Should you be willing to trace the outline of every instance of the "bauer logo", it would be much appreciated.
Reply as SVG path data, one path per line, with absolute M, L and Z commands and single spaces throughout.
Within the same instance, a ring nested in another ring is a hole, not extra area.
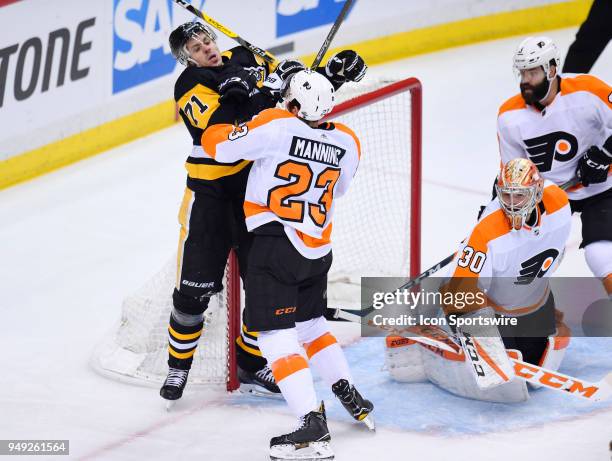
M 280 37 L 324 25 L 333 23 L 344 5 L 345 1 L 340 0 L 277 0 L 277 11 L 276 15 L 277 33 L 277 37 Z
M 179 9 L 172 0 L 114 0 L 113 5 L 113 94 L 174 72 L 176 62 L 172 55 L 168 42 L 169 35 L 175 26 L 173 22 Z M 201 8 L 204 2 L 200 0 L 189 2 L 197 8 Z

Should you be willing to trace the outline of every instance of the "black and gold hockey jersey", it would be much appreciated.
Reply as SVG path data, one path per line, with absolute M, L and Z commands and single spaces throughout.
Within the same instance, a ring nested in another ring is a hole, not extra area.
M 201 137 L 204 130 L 211 124 L 225 123 L 236 124 L 250 119 L 253 115 L 266 108 L 273 107 L 276 103 L 275 99 L 264 93 L 253 94 L 248 103 L 237 105 L 233 100 L 219 104 L 218 85 L 227 78 L 249 72 L 255 73 L 258 77 L 257 87 L 261 86 L 271 69 L 270 65 L 243 47 L 236 47 L 222 53 L 223 65 L 216 67 L 186 67 L 175 83 L 174 95 L 181 117 L 193 139 L 193 147 L 191 155 L 187 158 L 186 165 L 190 187 L 197 187 L 198 182 L 215 180 L 225 176 L 232 175 L 244 169 L 251 162 L 242 160 L 229 164 L 218 163 L 201 148 Z

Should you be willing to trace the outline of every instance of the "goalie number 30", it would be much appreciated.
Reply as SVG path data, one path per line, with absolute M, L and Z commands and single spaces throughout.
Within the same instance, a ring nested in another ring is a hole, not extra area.
M 475 251 L 471 246 L 467 246 L 463 249 L 462 256 L 457 263 L 460 267 L 467 268 L 472 272 L 477 274 L 481 271 L 486 260 L 486 255 L 479 251 Z

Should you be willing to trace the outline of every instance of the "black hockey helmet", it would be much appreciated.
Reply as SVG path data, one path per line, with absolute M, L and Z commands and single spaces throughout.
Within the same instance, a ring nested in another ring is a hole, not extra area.
M 172 54 L 180 63 L 186 66 L 189 65 L 190 56 L 186 49 L 186 44 L 190 38 L 196 37 L 200 33 L 204 33 L 211 41 L 216 41 L 217 37 L 214 31 L 209 27 L 200 22 L 192 21 L 180 25 L 175 29 L 172 32 L 169 37 L 169 42 Z

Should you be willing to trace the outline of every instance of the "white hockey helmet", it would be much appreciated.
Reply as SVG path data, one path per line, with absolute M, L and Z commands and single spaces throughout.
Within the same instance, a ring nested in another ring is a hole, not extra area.
M 305 69 L 298 72 L 291 76 L 287 82 L 283 94 L 285 105 L 297 103 L 299 106 L 298 117 L 308 121 L 315 121 L 319 120 L 333 109 L 335 101 L 334 88 L 327 78 L 318 72 L 309 69 Z
M 548 80 L 551 80 L 550 73 L 550 66 L 555 65 L 557 69 L 557 75 L 560 71 L 561 60 L 559 51 L 555 43 L 550 38 L 543 36 L 538 37 L 529 37 L 523 40 L 519 45 L 513 57 L 513 66 L 517 73 L 523 70 L 531 69 L 542 66 Z

